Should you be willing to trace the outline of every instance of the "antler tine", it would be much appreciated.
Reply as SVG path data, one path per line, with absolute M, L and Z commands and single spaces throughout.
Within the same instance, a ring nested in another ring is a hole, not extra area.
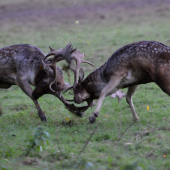
M 91 63 L 87 61 L 83 60 L 82 63 L 86 63 L 94 67 L 95 66 Z
M 56 62 L 61 60 L 61 58 L 64 59 L 62 56 L 63 54 L 63 50 L 62 49 L 58 50 L 52 49 L 54 48 L 49 47 L 51 51 L 50 52 L 46 54 L 45 58 L 42 60 L 44 60 L 48 57 L 52 55 L 54 55 L 53 62 L 55 61 L 55 64 Z M 57 59 L 60 58 L 59 60 Z
M 73 88 L 73 86 L 70 86 L 70 87 L 66 89 L 63 93 L 65 93 L 69 90 Z
M 53 87 L 51 87 L 54 82 L 51 82 L 49 86 L 49 87 L 52 92 L 56 92 L 51 88 Z
M 49 46 L 50 50 L 52 51 L 56 51 L 56 50 Z
M 94 67 L 94 65 L 88 61 L 84 60 L 83 59 L 82 63 L 86 63 Z M 84 56 L 85 58 L 86 56 L 83 52 Z
M 55 83 L 56 79 L 56 66 L 52 64 L 51 63 L 51 67 L 53 71 L 54 75 L 53 81 L 49 84 L 49 88 L 52 92 L 56 92 L 52 89 L 52 85 Z

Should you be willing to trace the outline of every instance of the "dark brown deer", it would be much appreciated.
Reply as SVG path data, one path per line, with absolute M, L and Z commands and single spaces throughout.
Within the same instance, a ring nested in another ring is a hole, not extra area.
M 154 82 L 166 93 L 170 96 L 170 47 L 158 42 L 152 41 L 139 41 L 141 42 L 136 42 L 125 46 L 119 49 L 110 57 L 106 63 L 91 73 L 83 80 L 83 73 L 80 74 L 79 84 L 77 82 L 73 88 L 74 92 L 74 101 L 77 103 L 81 103 L 85 101 L 93 101 L 94 99 L 98 99 L 98 102 L 94 112 L 93 116 L 89 118 L 90 122 L 91 123 L 95 122 L 96 118 L 99 114 L 100 109 L 103 101 L 105 97 L 117 91 L 120 89 L 128 87 L 128 90 L 126 98 L 127 102 L 131 109 L 134 120 L 137 121 L 139 120 L 138 116 L 135 111 L 133 104 L 132 97 L 136 89 L 139 84 L 144 84 Z
M 70 87 L 69 84 L 64 82 L 63 74 L 59 67 L 55 65 L 57 61 L 54 58 L 50 60 L 44 60 L 45 56 L 41 50 L 37 47 L 26 44 L 12 45 L 14 46 L 5 47 L 0 49 L 0 88 L 8 89 L 12 85 L 18 85 L 22 90 L 26 94 L 32 99 L 35 104 L 38 111 L 38 114 L 42 121 L 46 121 L 46 117 L 39 105 L 37 99 L 45 94 L 50 94 L 54 95 L 60 99 L 65 105 L 67 109 L 74 113 L 78 116 L 82 115 L 81 111 L 87 110 L 87 107 L 76 107 L 72 104 L 68 103 L 60 93 Z M 30 85 L 36 86 L 35 90 L 33 91 Z M 60 55 L 62 55 L 62 50 L 60 50 Z M 64 49 L 67 51 L 67 48 Z

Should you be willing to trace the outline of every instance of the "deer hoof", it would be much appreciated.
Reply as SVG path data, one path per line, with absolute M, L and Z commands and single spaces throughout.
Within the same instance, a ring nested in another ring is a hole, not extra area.
M 83 112 L 79 112 L 75 114 L 77 115 L 75 116 L 82 117 L 83 117 L 84 113 Z
M 46 117 L 44 117 L 40 119 L 42 120 L 40 121 L 46 122 L 47 122 L 47 121 Z
M 134 119 L 134 122 L 139 122 L 140 120 L 141 119 L 138 118 Z
M 89 117 L 89 121 L 90 123 L 94 123 L 96 121 L 96 117 L 92 116 L 93 117 Z
M 98 117 L 98 113 L 94 113 L 94 116 L 97 117 Z

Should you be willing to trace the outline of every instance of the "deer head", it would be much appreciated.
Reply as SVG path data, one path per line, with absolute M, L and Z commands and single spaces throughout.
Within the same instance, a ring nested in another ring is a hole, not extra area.
M 62 91 L 63 91 L 70 87 L 70 85 L 64 81 L 63 73 L 60 68 L 55 65 L 55 63 L 53 63 L 46 61 L 42 61 L 42 63 L 39 67 L 38 71 L 34 79 L 34 84 L 35 82 L 36 87 L 32 94 L 33 98 L 36 100 L 40 97 L 45 94 L 50 94 L 57 95 L 59 98 L 61 95 Z

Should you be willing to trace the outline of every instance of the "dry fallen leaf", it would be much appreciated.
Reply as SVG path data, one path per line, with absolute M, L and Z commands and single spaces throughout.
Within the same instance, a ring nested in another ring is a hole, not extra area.
M 149 110 L 149 106 L 147 106 L 147 112 Z
M 66 118 L 65 121 L 69 121 L 69 118 Z
M 167 157 L 166 153 L 165 155 L 164 153 L 163 157 Z

